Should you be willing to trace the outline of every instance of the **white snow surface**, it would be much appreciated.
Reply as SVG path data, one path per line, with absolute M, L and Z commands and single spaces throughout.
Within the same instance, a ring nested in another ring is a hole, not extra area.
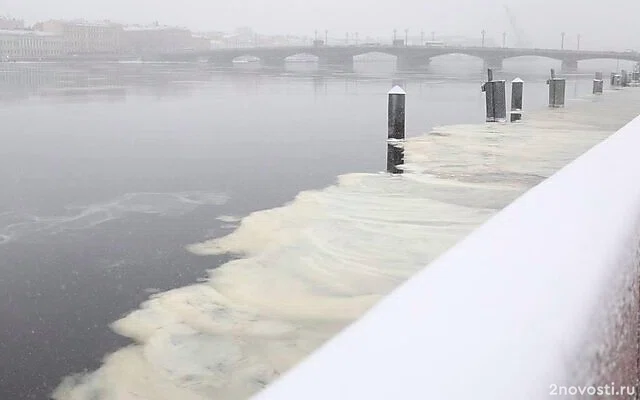
M 404 89 L 401 89 L 403 88 L 399 86 L 395 86 L 387 93 L 390 95 L 406 95 L 406 93 Z
M 475 399 L 500 400 L 548 398 L 552 384 L 560 385 L 575 379 L 595 379 L 586 371 L 574 371 L 567 367 L 583 357 L 584 343 L 589 341 L 594 317 L 601 313 L 601 300 L 623 265 L 636 272 L 638 259 L 628 255 L 637 251 L 640 216 L 640 164 L 637 157 L 640 146 L 640 121 L 639 117 L 615 134 L 518 199 L 379 303 L 362 318 L 344 331 L 286 376 L 257 396 L 254 400 L 315 399 Z

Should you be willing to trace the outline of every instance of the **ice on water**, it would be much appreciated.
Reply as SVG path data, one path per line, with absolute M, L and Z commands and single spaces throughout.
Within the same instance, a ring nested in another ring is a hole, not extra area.
M 190 192 L 162 193 L 128 193 L 103 203 L 69 206 L 58 215 L 50 216 L 40 216 L 27 213 L 6 212 L 0 215 L 0 245 L 14 241 L 33 234 L 40 233 L 54 234 L 67 231 L 87 229 L 132 214 L 150 214 L 166 216 L 177 216 L 186 214 L 203 205 L 222 205 L 229 199 L 226 195 L 221 193 L 198 191 Z
M 236 399 L 248 397 L 282 374 L 365 311 L 385 295 L 521 194 L 637 116 L 640 92 L 631 90 L 607 93 L 605 100 L 595 98 L 568 104 L 567 108 L 533 112 L 520 124 L 486 124 L 440 127 L 430 134 L 406 141 L 406 174 L 400 175 L 355 173 L 341 176 L 335 185 L 319 190 L 302 192 L 288 204 L 278 208 L 256 212 L 241 220 L 238 228 L 227 236 L 189 246 L 189 250 L 204 256 L 231 252 L 243 256 L 210 271 L 208 281 L 153 295 L 143 306 L 113 324 L 113 329 L 136 343 L 107 356 L 98 371 L 67 378 L 54 393 L 55 400 L 106 399 Z

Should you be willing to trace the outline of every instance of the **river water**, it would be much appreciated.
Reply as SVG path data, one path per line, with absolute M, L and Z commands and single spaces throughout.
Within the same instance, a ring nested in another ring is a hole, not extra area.
M 484 98 L 480 90 L 483 74 L 481 64 L 453 57 L 434 62 L 428 71 L 397 73 L 389 63 L 356 63 L 355 71 L 324 71 L 308 64 L 290 65 L 284 70 L 268 70 L 249 65 L 223 70 L 200 64 L 0 64 L 0 287 L 0 399 L 47 399 L 66 377 L 99 368 L 103 357 L 149 334 L 135 328 L 109 327 L 156 293 L 185 286 L 207 277 L 207 271 L 232 259 L 230 252 L 248 254 L 264 244 L 259 239 L 280 231 L 300 235 L 279 218 L 265 218 L 259 230 L 251 230 L 251 218 L 227 244 L 188 246 L 233 233 L 242 217 L 286 204 L 303 190 L 323 188 L 335 182 L 338 175 L 353 172 L 374 174 L 386 168 L 386 92 L 398 81 L 407 89 L 407 136 L 418 137 L 441 125 L 482 123 Z M 171 337 L 174 348 L 151 347 L 149 357 L 158 361 L 170 382 L 173 369 L 190 368 L 192 372 L 180 375 L 181 385 L 199 385 L 203 377 L 196 355 L 213 351 L 238 365 L 252 361 L 241 349 L 218 342 L 183 342 Z M 544 63 L 509 63 L 498 77 L 510 80 L 518 75 L 525 80 L 525 109 L 542 109 L 547 102 L 545 81 L 549 67 Z M 230 367 L 220 360 L 221 370 L 204 374 L 217 398 L 235 398 L 258 389 L 281 371 L 254 371 L 260 363 L 240 368 L 251 381 L 238 383 L 244 390 L 219 390 L 228 383 Z M 127 376 L 124 369 L 117 374 L 103 373 L 67 379 L 57 398 L 127 398 L 124 393 L 108 393 L 104 386 L 119 387 L 118 381 L 98 381 L 102 377 Z M 237 319 L 261 335 L 277 335 L 295 328 L 280 321 L 262 321 L 245 315 Z M 591 91 L 591 73 L 568 76 L 568 106 Z M 283 366 L 316 346 L 325 336 L 301 339 L 294 356 L 274 347 Z M 323 321 L 317 332 L 333 332 L 362 311 L 358 304 L 335 321 Z M 297 282 L 282 280 L 272 282 L 271 299 L 298 292 Z M 363 280 L 357 295 L 373 295 L 398 283 L 408 273 L 400 273 L 383 289 Z M 339 304 L 319 302 L 316 310 L 305 317 L 315 321 Z M 164 388 L 163 398 L 195 398 Z M 350 288 L 331 288 L 342 296 L 352 295 Z M 367 186 L 366 182 L 344 178 L 352 184 Z M 218 317 L 220 324 L 233 324 L 229 318 Z M 125 363 L 136 369 L 135 356 Z M 232 326 L 215 327 L 232 333 Z M 304 253 L 287 256 L 303 260 Z M 167 316 L 155 315 L 149 318 L 161 320 Z M 315 213 L 313 207 L 300 212 Z

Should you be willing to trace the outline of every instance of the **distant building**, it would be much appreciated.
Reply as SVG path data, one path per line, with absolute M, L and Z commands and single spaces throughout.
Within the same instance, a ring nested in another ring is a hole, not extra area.
M 126 53 L 133 54 L 155 54 L 199 50 L 206 50 L 211 48 L 211 40 L 202 36 L 195 36 L 187 29 L 176 27 L 163 26 L 155 24 L 151 26 L 130 26 L 124 27 L 123 34 L 123 48 Z
M 49 21 L 41 22 L 33 26 L 35 30 L 60 36 L 64 42 L 64 52 L 67 54 L 117 54 L 121 52 L 122 47 L 121 43 L 123 28 L 122 26 L 108 21 L 100 22 L 89 22 L 81 20 L 71 21 L 51 20 Z
M 21 30 L 25 29 L 24 21 L 12 18 L 2 17 L 0 17 L 0 30 Z
M 64 54 L 64 41 L 60 36 L 48 33 L 26 30 L 0 30 L 0 60 L 4 61 L 19 60 L 35 60 L 52 57 L 60 56 Z

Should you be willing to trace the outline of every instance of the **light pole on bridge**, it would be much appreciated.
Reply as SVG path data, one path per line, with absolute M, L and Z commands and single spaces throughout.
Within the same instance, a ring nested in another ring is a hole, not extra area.
M 564 50 L 564 42 L 566 33 L 564 32 L 562 32 L 561 35 L 561 50 Z
M 581 34 L 578 34 L 577 37 L 577 50 L 580 50 L 580 46 Z
M 485 40 L 486 32 L 484 29 L 481 31 L 482 37 L 482 47 L 485 47 Z
M 408 46 L 408 35 L 409 29 L 405 29 L 405 46 Z
M 425 44 L 424 41 L 425 43 L 424 38 L 425 34 L 423 30 L 421 32 L 421 41 L 420 43 L 422 47 Z
M 503 32 L 503 40 L 502 47 L 505 48 L 507 47 L 506 42 L 507 37 L 507 33 L 505 32 Z
M 397 39 L 397 29 L 394 29 L 393 32 L 393 39 L 394 45 Z

